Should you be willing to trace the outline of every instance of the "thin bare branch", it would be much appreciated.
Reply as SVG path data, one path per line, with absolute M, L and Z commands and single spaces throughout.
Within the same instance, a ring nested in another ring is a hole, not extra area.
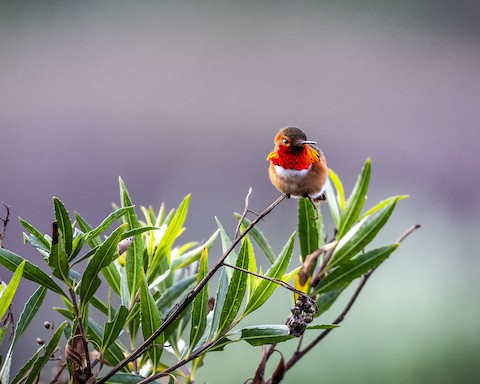
M 1 231 L 0 232 L 0 248 L 3 248 L 3 242 L 7 226 L 9 221 L 10 211 L 10 206 L 6 205 L 3 201 L 1 204 L 5 207 L 6 211 L 6 214 L 4 219 L 2 218 L 0 218 L 1 221 L 3 221 L 3 226 Z
M 245 217 L 249 211 L 249 198 L 252 192 L 252 188 L 250 186 L 249 189 L 245 198 L 245 203 L 244 210 L 239 220 L 235 231 L 234 238 L 237 238 L 242 224 Z

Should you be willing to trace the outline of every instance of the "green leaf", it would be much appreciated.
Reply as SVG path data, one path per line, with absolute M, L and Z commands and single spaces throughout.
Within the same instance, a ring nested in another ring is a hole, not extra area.
M 208 285 L 207 283 L 193 301 L 191 321 L 190 342 L 189 355 L 201 337 L 205 330 L 207 322 L 208 300 Z M 197 276 L 197 284 L 199 284 L 208 271 L 208 251 L 207 247 L 204 247 L 199 264 Z
M 345 208 L 342 213 L 338 227 L 337 238 L 340 239 L 352 226 L 357 221 L 365 201 L 370 179 L 371 169 L 371 160 L 368 158 L 359 176 L 352 192 L 347 201 Z
M 185 221 L 188 212 L 188 208 L 190 200 L 190 195 L 187 195 L 181 203 L 168 225 L 166 230 L 159 243 L 152 259 L 151 265 L 149 267 L 150 275 L 148 276 L 150 282 L 151 280 L 152 274 L 157 274 L 161 261 L 165 256 L 169 261 L 171 249 L 176 239 L 182 232 L 182 227 Z
M 3 291 L 0 296 L 0 319 L 2 319 L 10 305 L 16 292 L 21 279 L 26 261 L 20 263 L 12 278 L 6 287 Z
M 148 288 L 146 278 L 142 270 L 142 277 L 140 283 L 140 297 L 141 319 L 142 332 L 144 340 L 148 339 L 161 325 L 162 322 L 160 313 L 156 305 L 153 297 Z M 164 335 L 162 334 L 153 341 L 148 351 L 152 364 L 154 368 L 158 366 L 163 349 Z
M 409 197 L 409 195 L 400 195 L 398 196 L 394 196 L 386 199 L 377 204 L 366 212 L 360 217 L 360 220 L 375 213 L 389 204 L 392 200 L 399 201 Z
M 331 182 L 328 178 L 325 185 L 325 191 L 327 199 L 327 203 L 331 214 L 335 224 L 338 228 L 339 222 L 340 224 L 341 213 L 335 193 Z
M 259 227 L 254 227 L 250 230 L 249 235 L 261 249 L 267 258 L 272 264 L 275 262 L 276 256 L 264 234 L 257 228 Z M 248 227 L 251 223 L 251 221 L 245 218 L 243 220 L 243 226 Z M 237 213 L 234 214 L 238 220 L 242 217 Z
M 26 383 L 33 383 L 36 378 L 44 367 L 48 362 L 55 350 L 58 345 L 64 329 L 67 323 L 66 320 L 56 329 L 51 339 L 44 349 L 44 354 L 37 359 L 34 363 L 30 371 L 26 380 Z
M 134 213 L 134 206 L 127 206 L 118 209 L 113 212 L 104 219 L 101 224 L 99 224 L 96 228 L 92 229 L 85 233 L 85 241 L 88 242 L 97 237 L 107 230 L 111 225 L 123 215 L 130 214 Z M 79 215 L 75 213 L 77 220 Z M 100 244 L 95 244 L 98 245 Z
M 196 280 L 196 276 L 191 276 L 184 278 L 175 283 L 164 292 L 157 301 L 157 306 L 163 315 L 167 313 L 172 307 L 176 302 L 180 302 L 193 288 L 195 284 Z
M 125 232 L 122 237 L 122 240 L 128 238 L 137 236 L 142 234 L 148 232 L 155 230 L 159 230 L 161 228 L 153 226 L 149 226 L 147 227 L 141 227 L 133 229 L 131 229 Z
M 170 273 L 172 273 L 176 270 L 184 267 L 198 260 L 206 246 L 209 251 L 213 245 L 216 238 L 218 236 L 219 230 L 217 230 L 206 242 L 206 243 L 187 252 L 176 258 L 172 261 L 170 269 Z
M 322 329 L 320 330 L 330 329 L 334 329 L 340 327 L 340 325 L 336 324 L 320 324 L 316 325 L 311 325 L 307 326 L 306 330 L 317 330 Z
M 259 325 L 246 327 L 238 331 L 241 333 L 241 339 L 247 342 L 253 346 L 259 346 L 267 344 L 273 344 L 285 341 L 286 340 L 294 338 L 295 337 L 290 335 L 288 326 L 283 324 L 279 325 Z
M 109 347 L 117 338 L 124 326 L 129 313 L 128 309 L 124 306 L 120 305 L 119 309 L 118 309 L 113 320 L 106 323 L 105 326 L 105 331 L 103 335 L 102 342 L 102 351 Z
M 228 329 L 238 312 L 244 297 L 246 291 L 248 274 L 239 270 L 234 270 L 228 288 L 220 319 L 218 333 L 219 334 Z M 247 235 L 243 241 L 237 260 L 236 266 L 243 269 L 248 269 L 249 259 L 252 249 L 250 241 Z
M 40 347 L 28 361 L 22 366 L 20 370 L 11 382 L 10 384 L 16 384 L 21 382 L 25 382 L 25 378 L 27 374 L 31 368 L 38 360 L 40 356 L 40 354 L 43 350 L 43 347 Z M 29 384 L 32 382 L 28 383 Z
M 329 177 L 335 187 L 335 188 L 337 192 L 337 196 L 336 201 L 337 201 L 340 212 L 342 212 L 345 206 L 345 198 L 343 185 L 340 179 L 336 173 L 333 170 L 329 169 Z
M 108 383 L 111 384 L 135 384 L 145 379 L 145 378 L 139 375 L 136 375 L 132 373 L 117 373 L 112 376 L 112 377 L 108 379 Z M 153 383 L 158 383 L 158 381 L 153 381 Z
M 143 242 L 140 236 L 136 236 L 131 245 L 127 248 L 126 261 L 127 280 L 130 296 L 130 300 L 133 302 L 140 284 L 140 275 L 143 270 L 143 259 L 144 247 Z M 132 206 L 133 205 L 127 189 L 122 179 L 119 177 L 121 201 L 121 204 L 123 208 Z M 135 229 L 140 227 L 140 224 L 134 210 L 127 212 L 126 219 L 130 230 Z
M 226 296 L 228 290 L 229 280 L 227 273 L 227 268 L 222 268 L 219 279 L 219 283 L 218 288 L 216 294 L 215 303 L 209 337 L 211 340 L 217 333 L 218 328 L 219 330 L 220 319 L 225 302 Z
M 15 328 L 14 339 L 13 337 L 12 346 L 17 342 L 19 338 L 24 332 L 38 311 L 43 301 L 46 294 L 46 287 L 39 287 L 34 293 L 28 300 L 25 304 Z
M 68 259 L 71 254 L 73 237 L 72 230 L 72 224 L 69 217 L 68 213 L 63 204 L 58 198 L 54 197 L 53 199 L 54 203 L 54 207 L 56 220 L 58 225 L 58 231 L 62 234 L 64 243 L 64 248 Z
M 101 271 L 109 287 L 116 293 L 120 296 L 121 294 L 121 279 L 120 274 L 114 263 L 112 262 L 103 268 Z
M 38 310 L 45 296 L 46 291 L 46 287 L 39 287 L 26 303 L 18 321 L 14 329 L 14 335 L 4 359 L 0 374 L 0 383 L 9 383 L 10 370 L 13 354 L 14 347 L 19 338 L 23 333 Z M 23 270 L 24 262 L 21 264 Z M 10 283 L 12 283 L 13 277 Z
M 122 224 L 121 226 L 114 230 L 110 236 L 101 244 L 89 262 L 83 275 L 79 290 L 81 302 L 81 306 L 85 306 L 89 301 L 99 287 L 101 282 L 98 275 L 103 268 L 111 263 L 115 254 L 117 251 L 117 247 L 121 237 L 127 226 L 127 224 Z
M 394 198 L 382 209 L 375 215 L 364 219 L 357 225 L 352 228 L 338 243 L 332 256 L 332 259 L 329 265 L 329 268 L 342 263 L 352 258 L 374 239 L 383 226 L 386 224 L 394 209 L 398 198 Z
M 65 250 L 65 242 L 63 238 L 63 235 L 60 231 L 57 226 L 57 222 L 53 222 L 53 230 L 52 245 L 50 250 L 50 254 L 48 258 L 48 264 L 50 267 L 54 276 L 60 279 L 68 285 L 70 285 L 69 274 L 68 256 Z
M 243 315 L 243 317 L 262 306 L 271 295 L 278 285 L 270 280 L 262 279 L 252 294 L 246 305 Z M 295 233 L 294 232 L 282 250 L 279 256 L 269 270 L 267 271 L 266 276 L 277 279 L 281 279 L 289 264 L 293 253 Z
M 220 221 L 216 217 L 215 219 L 218 227 L 220 231 L 220 234 L 222 246 L 222 252 L 226 252 L 229 247 L 230 247 L 232 243 Z M 236 262 L 237 256 L 234 250 L 232 250 L 225 260 L 226 263 L 232 265 Z M 233 273 L 232 269 L 227 268 L 226 271 L 225 269 L 228 279 L 230 279 Z
M 319 230 L 318 223 L 321 219 L 319 214 L 318 220 L 315 220 L 316 213 L 311 202 L 305 198 L 300 198 L 298 201 L 298 233 L 300 242 L 301 256 L 302 262 L 305 261 L 306 256 L 317 250 L 320 246 L 321 241 L 319 238 Z
M 333 304 L 338 298 L 345 288 L 341 288 L 334 290 L 318 295 L 317 300 L 317 305 L 318 311 L 316 315 L 317 317 L 326 312 Z
M 38 245 L 41 245 L 41 249 L 48 252 L 50 249 L 50 244 L 48 240 L 44 237 L 42 233 L 35 228 L 35 227 L 24 220 L 20 218 L 19 219 L 19 220 L 22 225 L 25 229 L 31 233 L 31 234 L 37 242 Z M 31 237 L 28 237 L 30 242 L 32 244 Z
M 94 230 L 94 228 L 77 212 L 75 212 L 75 215 L 76 221 L 80 229 L 86 234 Z M 94 236 L 89 236 L 88 240 L 86 241 L 92 249 L 93 248 L 94 248 L 102 243 L 100 236 L 92 237 Z
M 323 293 L 327 292 L 348 286 L 353 280 L 360 277 L 382 263 L 399 245 L 399 243 L 394 244 L 375 249 L 359 256 L 342 265 L 327 275 L 316 287 L 314 293 Z
M 108 347 L 103 353 L 103 357 L 106 363 L 112 366 L 114 366 L 124 359 L 125 355 L 127 352 L 121 343 L 117 340 Z M 89 318 L 88 320 L 89 328 L 89 336 L 97 345 L 101 345 L 103 339 L 104 329 L 97 324 L 93 319 Z M 128 370 L 124 366 L 123 370 Z
M 23 261 L 26 261 L 23 273 L 23 277 L 40 285 L 44 286 L 49 289 L 61 295 L 66 296 L 60 287 L 47 275 L 39 268 L 35 265 L 32 264 L 16 254 L 7 250 L 0 248 L 0 264 L 9 270 L 15 272 L 16 270 Z

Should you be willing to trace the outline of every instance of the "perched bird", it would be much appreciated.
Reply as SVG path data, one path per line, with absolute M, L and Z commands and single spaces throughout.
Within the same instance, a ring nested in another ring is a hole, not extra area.
M 316 146 L 316 142 L 307 140 L 306 134 L 299 128 L 290 126 L 281 129 L 275 137 L 274 142 L 275 146 L 273 151 L 267 156 L 267 160 L 270 161 L 269 172 L 269 176 L 272 183 L 278 190 L 289 197 L 304 197 L 309 199 L 313 203 L 321 200 L 325 200 L 324 187 L 327 177 L 328 171 L 325 158 L 321 150 Z

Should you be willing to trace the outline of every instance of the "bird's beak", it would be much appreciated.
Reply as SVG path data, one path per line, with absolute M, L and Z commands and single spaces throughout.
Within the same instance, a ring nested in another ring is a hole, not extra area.
M 301 141 L 300 144 L 311 144 L 315 145 L 318 143 L 314 141 L 304 140 L 306 141 Z

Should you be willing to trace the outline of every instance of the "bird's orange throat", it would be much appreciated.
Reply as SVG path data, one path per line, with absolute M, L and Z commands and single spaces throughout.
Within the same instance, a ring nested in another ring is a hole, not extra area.
M 314 163 L 319 162 L 319 156 L 318 152 L 307 144 L 306 143 L 300 151 L 293 150 L 289 147 L 283 146 L 279 146 L 278 149 L 273 151 L 268 155 L 267 160 L 269 160 L 275 165 L 281 166 L 285 169 L 289 169 L 302 170 L 307 169 Z

